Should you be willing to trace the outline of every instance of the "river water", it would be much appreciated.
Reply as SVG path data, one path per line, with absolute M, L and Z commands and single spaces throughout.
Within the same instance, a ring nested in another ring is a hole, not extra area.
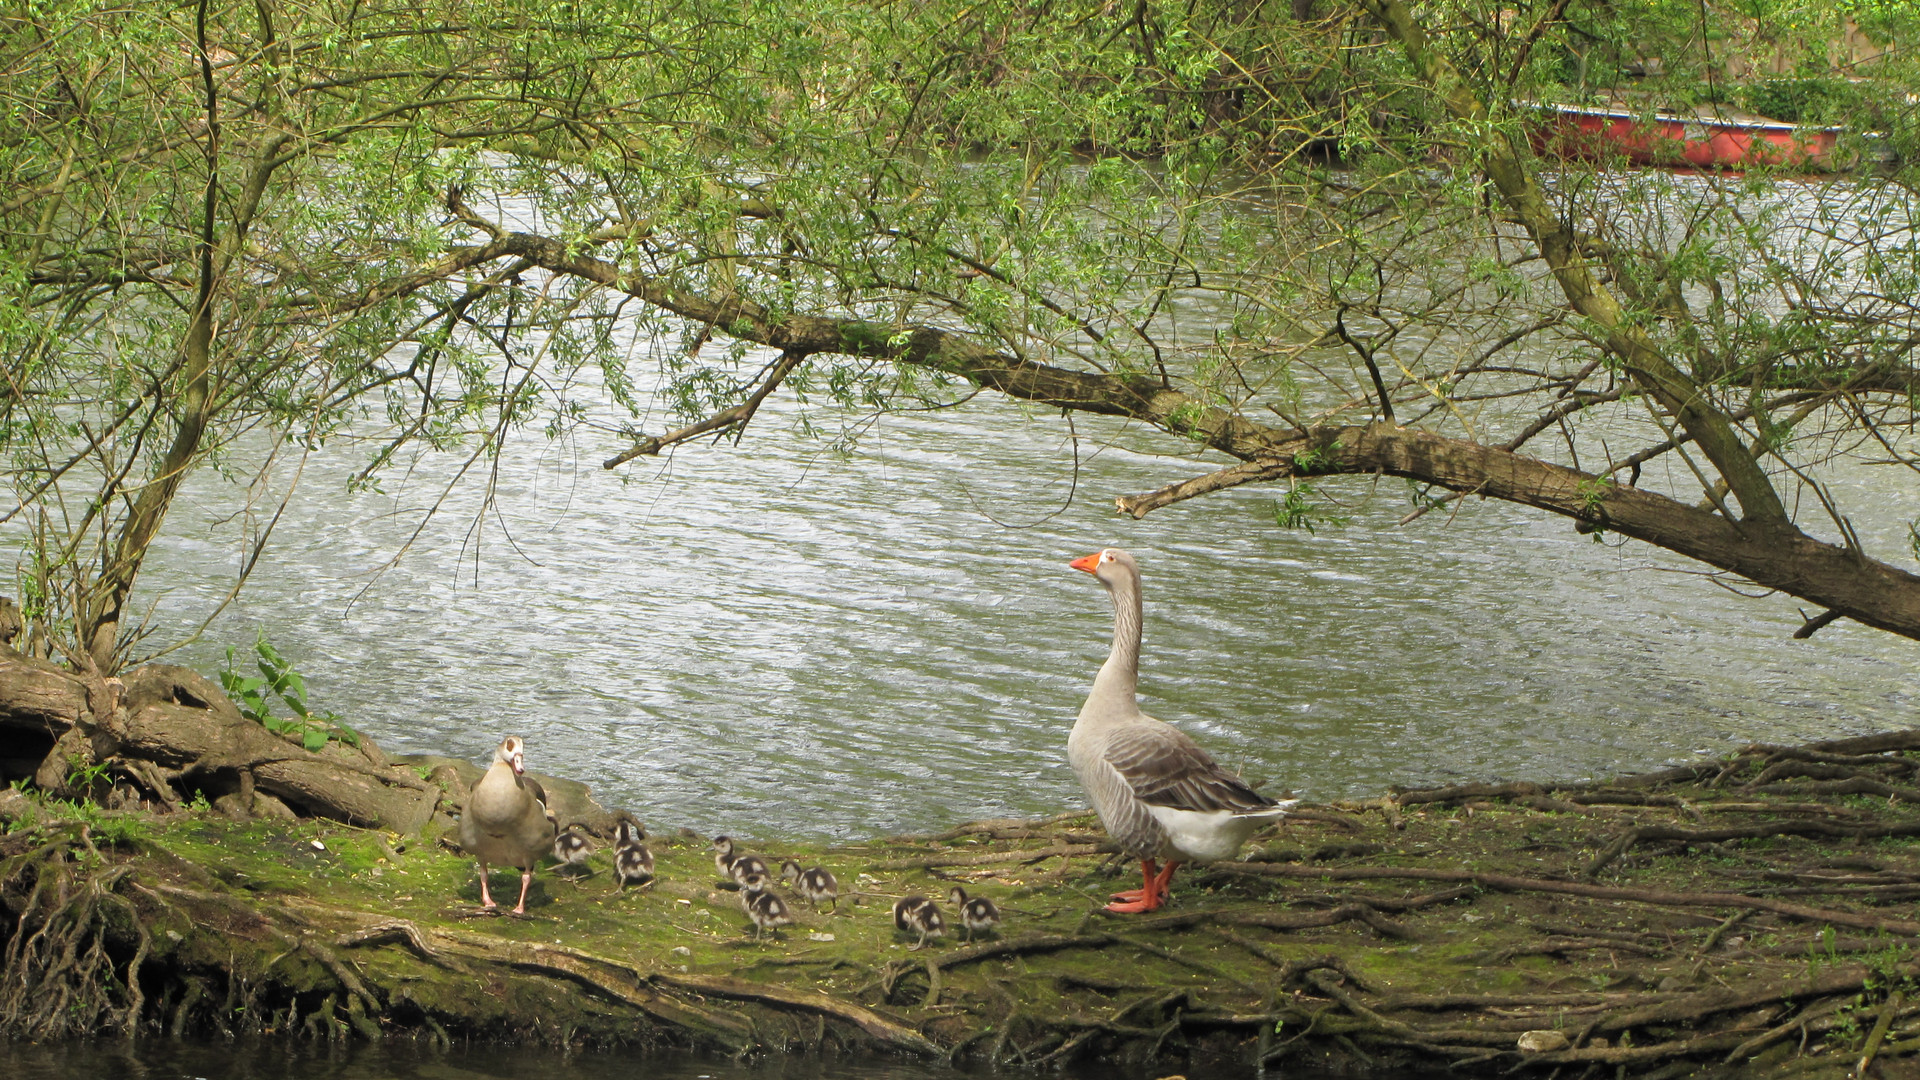
M 879 418 L 850 457 L 797 430 L 795 405 L 771 401 L 738 446 L 693 445 L 607 473 L 598 463 L 625 445 L 614 436 L 522 434 L 500 464 L 493 509 L 482 514 L 478 483 L 459 485 L 409 548 L 408 539 L 458 463 L 426 455 L 377 494 L 345 490 L 363 454 L 331 447 L 307 461 L 300 487 L 248 587 L 202 639 L 167 657 L 211 672 L 262 629 L 308 678 L 315 707 L 337 711 L 393 752 L 451 753 L 484 762 L 501 734 L 525 735 L 533 769 L 587 780 L 606 804 L 630 807 L 652 826 L 760 836 L 843 838 L 936 828 L 983 816 L 1041 815 L 1084 805 L 1063 757 L 1067 730 L 1110 639 L 1111 611 L 1101 588 L 1065 563 L 1106 544 L 1129 547 L 1144 567 L 1146 608 L 1143 702 L 1251 777 L 1316 801 L 1465 779 L 1578 779 L 1690 760 L 1756 741 L 1796 741 L 1911 725 L 1918 690 L 1914 643 L 1843 622 L 1799 642 L 1795 601 L 1741 597 L 1697 577 L 1698 566 L 1635 542 L 1593 541 L 1562 520 L 1499 502 L 1467 500 L 1401 528 L 1406 485 L 1360 478 L 1331 485 L 1352 522 L 1310 533 L 1273 524 L 1274 488 L 1246 487 L 1162 510 L 1138 522 L 1115 515 L 1110 500 L 1215 468 L 1187 447 L 1097 418 L 1067 422 L 985 396 L 953 411 Z M 141 583 L 165 643 L 224 595 L 244 554 L 225 524 L 236 490 L 206 471 L 194 477 Z M 1913 476 L 1861 467 L 1839 475 L 1836 491 L 1872 551 L 1903 552 Z
M 1472 498 L 1402 527 L 1408 488 L 1396 479 L 1326 481 L 1350 522 L 1309 532 L 1275 525 L 1273 485 L 1240 488 L 1128 520 L 1110 502 L 1221 466 L 1182 443 L 1103 417 L 1064 418 L 987 394 L 953 409 L 873 417 L 818 408 L 805 416 L 819 428 L 864 427 L 864 438 L 845 456 L 802 430 L 802 409 L 784 392 L 769 400 L 738 445 L 690 443 L 608 473 L 598 463 L 626 447 L 607 396 L 584 384 L 589 420 L 554 440 L 538 429 L 514 433 L 496 472 L 427 453 L 398 463 L 376 494 L 347 487 L 372 451 L 345 438 L 275 469 L 274 484 L 300 484 L 246 589 L 203 635 L 165 657 L 212 673 L 263 630 L 308 679 L 315 707 L 337 712 L 394 752 L 451 753 L 484 762 L 503 733 L 526 737 L 532 769 L 578 778 L 657 828 L 838 839 L 942 827 L 982 816 L 1042 815 L 1084 805 L 1063 757 L 1065 736 L 1112 632 L 1105 593 L 1066 562 L 1105 545 L 1131 548 L 1145 577 L 1144 703 L 1268 789 L 1321 800 L 1466 779 L 1581 779 L 1721 753 L 1753 741 L 1799 741 L 1910 725 L 1920 689 L 1915 643 L 1843 622 L 1801 642 L 1795 601 L 1741 597 L 1700 578 L 1699 566 L 1636 543 L 1581 536 L 1562 518 Z M 152 607 L 151 649 L 173 646 L 226 595 L 247 554 L 232 524 L 243 490 L 210 469 L 191 476 L 143 574 L 135 601 Z M 1860 466 L 1832 473 L 1832 493 L 1872 552 L 1901 558 L 1920 487 L 1904 469 Z M 1657 439 L 1636 405 L 1595 417 L 1614 449 Z M 647 338 L 628 339 L 626 363 L 643 397 L 659 378 Z M 1650 467 L 1645 483 L 1684 493 L 1690 481 Z M 234 455 L 237 475 L 263 447 L 243 444 Z M 647 431 L 673 427 L 656 397 Z
M 868 425 L 856 451 L 842 457 L 803 432 L 793 403 L 772 399 L 739 445 L 692 445 L 606 473 L 597 463 L 624 448 L 608 414 L 558 440 L 518 432 L 483 498 L 473 475 L 448 489 L 460 462 L 422 454 L 388 475 L 381 493 L 347 490 L 367 451 L 339 441 L 300 464 L 300 484 L 245 592 L 195 641 L 179 639 L 224 597 L 247 554 L 230 525 L 241 489 L 208 470 L 191 477 L 140 582 L 156 631 L 144 644 L 211 674 L 263 631 L 309 680 L 314 707 L 336 711 L 392 752 L 454 753 L 482 763 L 503 733 L 527 737 L 533 769 L 588 781 L 605 804 L 633 809 L 652 827 L 761 837 L 842 839 L 943 827 L 979 817 L 1044 815 L 1085 805 L 1064 760 L 1064 739 L 1112 630 L 1105 594 L 1066 562 L 1108 544 L 1132 549 L 1146 575 L 1145 704 L 1268 788 L 1320 800 L 1461 780 L 1584 779 L 1724 753 L 1751 741 L 1798 741 L 1909 726 L 1920 691 L 1915 643 L 1842 622 L 1801 643 L 1794 601 L 1740 597 L 1699 577 L 1699 567 L 1636 543 L 1579 536 L 1568 522 L 1502 503 L 1467 500 L 1402 527 L 1408 492 L 1398 480 L 1328 482 L 1350 522 L 1309 532 L 1274 524 L 1275 488 L 1243 488 L 1161 511 L 1139 522 L 1114 515 L 1110 501 L 1219 467 L 1181 444 L 1102 418 L 1064 419 L 986 396 L 952 411 L 873 417 L 814 412 L 814 423 Z M 366 1048 L 350 1050 L 154 1043 L 0 1047 L 0 1076 L 487 1078 L 632 1076 L 628 1057 Z M 964 1075 L 919 1066 L 796 1059 L 747 1067 L 699 1058 L 646 1058 L 645 1074 L 663 1080 L 919 1080 Z M 1860 466 L 1835 475 L 1834 494 L 1872 551 L 1903 552 L 1916 492 L 1912 474 Z

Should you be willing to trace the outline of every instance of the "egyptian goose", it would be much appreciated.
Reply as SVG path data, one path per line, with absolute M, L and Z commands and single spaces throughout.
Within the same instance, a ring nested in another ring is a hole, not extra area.
M 630 885 L 643 886 L 654 881 L 654 857 L 644 842 L 646 835 L 640 823 L 625 812 L 621 812 L 616 819 L 615 831 L 614 870 L 618 890 L 623 891 Z
M 482 909 L 491 910 L 498 908 L 488 889 L 489 864 L 502 863 L 522 870 L 521 891 L 513 913 L 523 915 L 535 863 L 551 850 L 557 831 L 545 805 L 544 793 L 536 781 L 524 776 L 524 745 L 520 737 L 508 736 L 499 744 L 487 773 L 472 787 L 460 819 L 459 836 L 461 847 L 479 862 Z
M 1108 833 L 1124 850 L 1142 860 L 1143 888 L 1116 893 L 1108 911 L 1127 913 L 1153 911 L 1165 903 L 1174 869 L 1182 862 L 1211 862 L 1231 857 L 1264 822 L 1281 817 L 1298 800 L 1269 800 L 1219 765 L 1185 733 L 1140 711 L 1136 693 L 1142 626 L 1140 578 L 1135 560 L 1124 550 L 1108 548 L 1071 562 L 1071 567 L 1089 573 L 1108 589 L 1115 609 L 1115 627 L 1110 655 L 1100 670 L 1068 738 L 1068 759 Z
M 909 895 L 897 900 L 893 911 L 896 928 L 901 932 L 920 935 L 918 942 L 908 947 L 908 951 L 917 951 L 925 946 L 930 938 L 942 936 L 944 932 L 944 920 L 936 904 L 925 896 Z
M 741 887 L 740 902 L 755 928 L 756 941 L 766 931 L 793 924 L 794 920 L 786 904 L 770 887 L 770 878 L 764 873 L 746 873 L 739 879 Z
M 949 899 L 959 910 L 961 924 L 967 932 L 967 940 L 971 942 L 976 934 L 991 932 L 996 928 L 1002 917 L 997 906 L 991 899 L 984 897 L 969 897 L 963 887 L 955 886 L 950 890 Z
M 788 859 L 783 862 L 782 877 L 816 912 L 821 902 L 832 902 L 837 912 L 837 878 L 823 866 L 804 870 L 796 860 Z

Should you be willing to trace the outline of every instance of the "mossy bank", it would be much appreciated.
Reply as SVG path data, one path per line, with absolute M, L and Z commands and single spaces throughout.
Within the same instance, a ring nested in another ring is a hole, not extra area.
M 523 919 L 478 913 L 475 866 L 427 825 L 410 835 L 315 820 L 235 819 L 210 810 L 116 812 L 14 792 L 0 798 L 0 904 L 4 905 L 0 1024 L 15 1038 L 147 1032 L 704 1048 L 739 1054 L 809 1050 L 885 1053 L 1028 1066 L 1097 1059 L 1182 1065 L 1190 1058 L 1575 1076 L 1834 1076 L 1920 1073 L 1920 1004 L 1911 901 L 1920 895 L 1920 731 L 1794 748 L 1756 747 L 1724 761 L 1592 785 L 1473 785 L 1314 808 L 1258 839 L 1250 861 L 1200 870 L 1178 882 L 1171 908 L 1149 916 L 1109 916 L 1101 905 L 1133 868 L 1114 860 L 1090 817 L 975 823 L 938 836 L 896 837 L 827 849 L 746 837 L 746 851 L 828 865 L 843 882 L 838 912 L 808 912 L 777 938 L 755 942 L 734 893 L 718 883 L 707 839 L 651 822 L 660 880 L 648 889 L 615 889 L 603 845 L 583 878 L 542 870 Z M 942 898 L 954 883 L 999 902 L 1007 917 L 997 936 L 969 944 L 953 932 L 919 952 L 891 926 L 892 899 L 912 892 Z

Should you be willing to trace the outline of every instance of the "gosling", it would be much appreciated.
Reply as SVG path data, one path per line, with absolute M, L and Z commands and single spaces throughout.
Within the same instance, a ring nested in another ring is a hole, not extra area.
M 712 842 L 715 850 L 715 865 L 721 876 L 743 886 L 747 876 L 756 874 L 766 877 L 770 876 L 766 864 L 756 856 L 736 853 L 735 843 L 731 837 L 723 835 L 714 838 Z
M 897 929 L 903 933 L 920 935 L 917 943 L 907 947 L 909 951 L 917 951 L 925 946 L 930 938 L 942 936 L 944 932 L 944 920 L 935 902 L 923 896 L 911 895 L 899 899 L 894 906 L 894 921 Z
M 765 873 L 751 873 L 741 878 L 741 904 L 755 928 L 755 941 L 760 940 L 763 932 L 771 930 L 777 932 L 778 928 L 793 924 L 794 920 L 786 904 L 770 887 L 770 879 Z
M 949 899 L 959 910 L 961 924 L 967 932 L 967 941 L 972 941 L 977 934 L 994 932 L 1001 920 L 1001 914 L 997 906 L 991 899 L 984 897 L 969 897 L 962 887 L 954 886 L 949 895 Z
M 615 840 L 614 868 L 618 891 L 624 891 L 629 885 L 645 886 L 655 881 L 654 858 L 644 841 L 647 835 L 639 822 L 623 812 L 615 824 Z
M 782 877 L 798 895 L 809 903 L 811 909 L 817 912 L 822 902 L 832 902 L 832 911 L 837 911 L 837 879 L 830 871 L 822 867 L 803 870 L 796 860 L 788 859 L 783 862 Z
M 553 842 L 552 853 L 562 870 L 573 868 L 588 870 L 587 860 L 593 851 L 593 844 L 579 823 L 575 822 L 559 833 Z

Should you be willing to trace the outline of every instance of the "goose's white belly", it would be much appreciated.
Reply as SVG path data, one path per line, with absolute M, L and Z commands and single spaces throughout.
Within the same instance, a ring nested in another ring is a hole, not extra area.
M 1187 862 L 1213 862 L 1231 858 L 1254 832 L 1265 822 L 1266 817 L 1236 816 L 1228 811 L 1194 811 L 1149 805 L 1145 808 L 1166 835 L 1159 858 Z

